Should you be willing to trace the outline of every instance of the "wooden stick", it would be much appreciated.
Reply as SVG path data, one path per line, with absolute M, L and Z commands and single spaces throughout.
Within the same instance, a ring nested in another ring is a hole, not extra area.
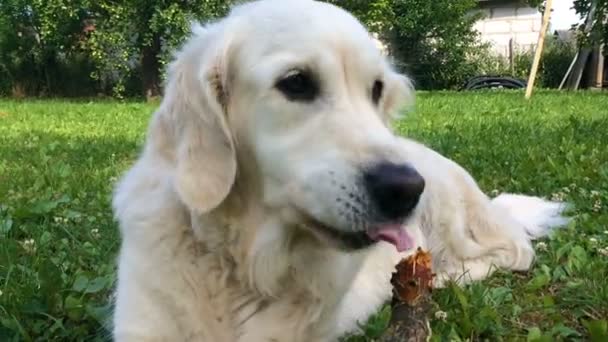
M 511 76 L 513 76 L 515 75 L 514 66 L 514 42 L 512 37 L 509 41 L 509 64 Z
M 569 89 L 576 90 L 578 89 L 589 55 L 590 51 L 588 48 L 583 48 L 579 47 L 575 57 L 566 74 L 560 85 L 559 89 L 560 91 L 567 82 L 568 84 L 566 85 Z M 592 28 L 594 15 L 596 8 L 596 1 L 592 1 L 590 10 L 587 15 L 585 22 L 585 35 Z M 570 80 L 567 78 L 570 77 Z
M 547 31 L 551 13 L 552 5 L 553 0 L 546 0 L 544 14 L 542 20 L 542 27 L 539 36 L 536 50 L 530 75 L 528 81 L 525 97 L 527 100 L 531 97 L 534 84 L 540 61 L 542 54 L 545 36 Z
M 583 47 L 580 51 L 577 63 L 573 69 L 570 82 L 570 88 L 573 90 L 578 90 L 581 85 L 582 77 L 587 66 L 589 62 L 590 56 L 593 50 L 587 47 Z
M 578 59 L 579 54 L 578 50 L 577 52 L 565 74 L 558 88 L 558 90 L 561 90 L 566 82 L 566 81 L 570 75 L 571 72 L 574 66 Z
M 417 342 L 428 341 L 432 335 L 429 320 L 433 306 L 431 295 L 433 283 L 432 262 L 430 253 L 419 248 L 414 254 L 401 260 L 396 267 L 396 272 L 392 273 L 391 282 L 393 289 L 392 308 L 391 317 L 388 328 L 377 342 Z
M 601 44 L 598 49 L 598 58 L 596 70 L 595 81 L 595 87 L 601 89 L 603 88 L 604 70 L 604 65 L 603 44 Z

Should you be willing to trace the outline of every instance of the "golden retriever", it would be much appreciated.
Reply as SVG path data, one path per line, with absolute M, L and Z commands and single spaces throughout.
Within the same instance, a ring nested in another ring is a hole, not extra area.
M 529 240 L 564 222 L 561 204 L 519 195 L 504 195 L 492 201 L 480 191 L 472 178 L 459 166 L 418 143 L 394 136 L 388 123 L 403 103 L 412 103 L 412 90 L 408 78 L 395 71 L 377 48 L 371 36 L 353 16 L 333 5 L 309 0 L 263 0 L 236 6 L 226 18 L 195 29 L 170 66 L 163 101 L 151 120 L 144 149 L 133 167 L 123 176 L 114 193 L 113 208 L 120 226 L 122 239 L 112 336 L 118 341 L 332 341 L 355 330 L 391 296 L 389 279 L 395 263 L 418 245 L 432 250 L 440 283 L 451 278 L 464 281 L 484 278 L 494 266 L 515 269 L 527 269 L 535 256 Z

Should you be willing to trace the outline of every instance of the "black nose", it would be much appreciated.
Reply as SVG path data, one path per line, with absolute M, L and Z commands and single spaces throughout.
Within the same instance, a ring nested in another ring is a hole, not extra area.
M 374 204 L 382 216 L 387 219 L 398 219 L 406 217 L 416 206 L 423 191 L 425 186 L 425 182 L 421 175 L 413 168 L 404 164 L 396 164 L 384 162 L 373 166 L 364 173 L 364 184 Z

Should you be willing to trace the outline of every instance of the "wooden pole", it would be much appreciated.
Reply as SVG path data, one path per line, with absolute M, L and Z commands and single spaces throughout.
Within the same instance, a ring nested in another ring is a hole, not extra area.
M 509 41 L 509 64 L 511 76 L 514 76 L 515 73 L 514 68 L 514 44 L 513 38 L 512 37 Z
M 588 60 L 591 53 L 591 49 L 587 47 L 579 48 L 575 62 L 575 63 L 571 71 L 570 79 L 567 80 L 567 86 L 569 89 L 576 90 L 579 88 L 584 71 L 588 63 Z M 596 9 L 596 5 L 597 1 L 592 1 L 590 10 L 585 21 L 585 33 L 588 33 L 591 29 L 593 25 L 594 14 Z
M 595 79 L 595 87 L 599 89 L 603 89 L 604 69 L 604 61 L 603 48 L 603 44 L 599 46 L 598 50 L 598 54 Z
M 546 0 L 545 5 L 545 9 L 542 20 L 542 26 L 540 31 L 536 50 L 531 70 L 528 81 L 525 97 L 527 100 L 531 97 L 534 84 L 540 61 L 542 54 L 545 36 L 548 29 L 550 18 L 552 6 L 552 0 Z
M 563 87 L 566 82 L 566 81 L 570 75 L 571 72 L 574 66 L 578 59 L 579 53 L 580 52 L 577 52 L 565 74 L 558 88 L 558 90 L 562 90 Z
M 571 79 L 568 83 L 570 83 L 569 86 L 572 90 L 578 90 L 581 85 L 582 78 L 583 74 L 589 63 L 588 62 L 590 58 L 592 53 L 592 49 L 586 47 L 581 49 L 579 55 L 579 59 L 572 72 Z

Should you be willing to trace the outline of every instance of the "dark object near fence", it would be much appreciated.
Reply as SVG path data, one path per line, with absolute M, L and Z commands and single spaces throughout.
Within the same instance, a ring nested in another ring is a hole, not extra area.
M 465 84 L 461 90 L 468 90 L 491 89 L 519 89 L 526 88 L 527 82 L 524 80 L 506 76 L 483 75 L 470 78 Z

